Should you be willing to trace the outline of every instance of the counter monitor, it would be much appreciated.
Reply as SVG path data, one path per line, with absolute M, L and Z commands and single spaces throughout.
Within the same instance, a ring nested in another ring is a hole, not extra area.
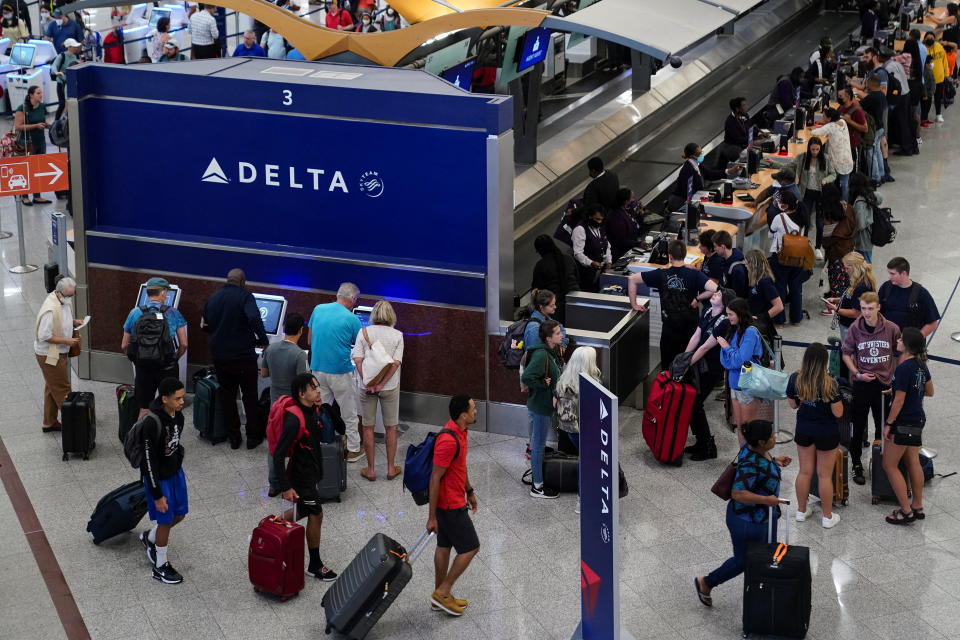
M 287 303 L 286 299 L 280 296 L 258 293 L 253 293 L 266 333 L 270 336 L 277 336 L 281 334 L 282 330 L 282 322 L 285 315 Z

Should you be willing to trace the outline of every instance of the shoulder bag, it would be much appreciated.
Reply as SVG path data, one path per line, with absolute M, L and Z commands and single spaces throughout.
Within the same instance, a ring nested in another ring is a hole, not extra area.
M 394 362 L 393 358 L 387 353 L 381 341 L 371 342 L 368 335 L 366 326 L 361 331 L 364 339 L 370 347 L 365 356 L 362 362 L 363 377 L 362 377 L 364 385 L 368 387 L 375 386 L 384 382 L 391 366 Z
M 739 384 L 741 390 L 755 398 L 774 400 L 787 399 L 786 389 L 789 378 L 787 373 L 764 367 L 755 361 L 743 365 L 741 369 Z M 774 356 L 765 339 L 761 336 L 761 340 L 772 361 Z

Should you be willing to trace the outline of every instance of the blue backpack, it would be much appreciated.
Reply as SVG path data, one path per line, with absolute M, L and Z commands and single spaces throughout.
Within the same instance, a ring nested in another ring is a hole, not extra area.
M 460 446 L 459 439 L 451 429 L 443 429 L 438 433 L 430 432 L 422 443 L 418 445 L 409 445 L 406 453 L 403 477 L 403 486 L 410 491 L 416 504 L 423 505 L 429 503 L 429 485 L 433 467 L 434 446 L 439 435 L 445 433 L 449 434 L 454 438 L 456 445 L 456 451 L 451 461 L 456 460 L 460 452 Z

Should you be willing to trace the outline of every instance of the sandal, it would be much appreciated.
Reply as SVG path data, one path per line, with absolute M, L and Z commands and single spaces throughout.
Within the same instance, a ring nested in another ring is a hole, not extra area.
M 913 523 L 916 519 L 915 514 L 911 511 L 909 514 L 905 513 L 900 509 L 896 509 L 889 515 L 885 518 L 887 523 L 895 525 L 904 525 Z
M 28 198 L 30 197 L 21 197 L 21 204 L 25 206 L 33 206 L 33 202 Z
M 32 202 L 35 204 L 49 204 L 53 201 L 43 198 L 34 198 Z
M 921 520 L 925 519 L 925 515 L 923 507 L 913 507 L 912 511 L 916 520 Z
M 712 597 L 708 594 L 701 592 L 701 580 L 699 577 L 695 577 L 694 581 L 695 583 L 695 589 L 699 600 L 703 605 L 708 607 L 712 607 Z
M 389 481 L 393 480 L 402 474 L 403 470 L 400 466 L 393 466 L 393 474 L 387 473 L 387 480 Z
M 364 468 L 359 471 L 361 476 L 367 480 L 372 482 L 376 481 L 376 475 L 368 475 L 367 470 L 368 469 Z

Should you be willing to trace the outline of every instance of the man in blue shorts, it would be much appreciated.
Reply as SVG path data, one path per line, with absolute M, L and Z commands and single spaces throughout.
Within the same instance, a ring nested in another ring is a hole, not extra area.
M 169 377 L 162 380 L 159 385 L 159 397 L 150 404 L 150 414 L 157 426 L 152 429 L 145 425 L 141 471 L 147 497 L 149 517 L 155 524 L 150 530 L 146 530 L 141 534 L 140 539 L 153 566 L 153 578 L 166 584 L 179 584 L 184 578 L 167 561 L 167 552 L 170 530 L 188 514 L 188 500 L 186 480 L 182 466 L 184 451 L 180 441 L 184 425 L 183 411 L 185 392 L 183 383 L 177 378 Z

